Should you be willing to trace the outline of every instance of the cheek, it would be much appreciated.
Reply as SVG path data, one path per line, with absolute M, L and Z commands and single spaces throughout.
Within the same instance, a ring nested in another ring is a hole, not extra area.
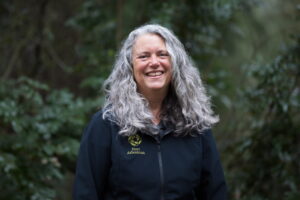
M 134 78 L 135 79 L 136 79 L 137 73 L 138 71 L 137 66 L 135 62 L 133 62 L 132 66 L 132 70 Z
M 139 86 L 142 84 L 143 80 L 143 72 L 141 68 L 137 67 L 133 67 L 133 77 L 138 87 Z
M 142 63 L 134 63 L 133 66 L 133 70 L 134 78 L 138 78 L 143 76 L 144 72 L 146 69 L 146 65 Z
M 173 77 L 173 70 L 171 66 L 170 66 L 168 70 L 169 70 L 168 77 L 168 83 L 170 83 L 172 81 Z
M 137 82 L 138 78 L 137 72 L 135 68 L 133 71 L 133 77 L 136 82 Z
M 164 65 L 167 69 L 167 70 L 171 71 L 172 69 L 172 63 L 170 59 L 166 60 L 164 60 L 163 63 L 163 67 Z
M 169 76 L 173 77 L 172 76 L 173 72 L 173 68 L 171 63 L 169 60 L 168 64 L 167 62 L 165 66 L 168 66 L 166 68 L 168 72 Z

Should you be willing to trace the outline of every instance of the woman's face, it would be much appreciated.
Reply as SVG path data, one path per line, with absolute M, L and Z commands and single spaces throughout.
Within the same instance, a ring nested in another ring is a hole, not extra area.
M 138 87 L 139 92 L 144 95 L 148 95 L 155 92 L 160 91 L 166 94 L 171 80 L 172 75 L 171 68 L 171 59 L 166 48 L 164 40 L 159 36 L 155 34 L 143 34 L 145 35 L 138 36 L 133 47 L 132 57 L 133 69 L 134 77 Z

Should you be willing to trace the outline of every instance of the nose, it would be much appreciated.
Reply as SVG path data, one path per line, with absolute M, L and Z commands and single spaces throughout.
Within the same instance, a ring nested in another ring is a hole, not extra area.
M 151 57 L 150 64 L 152 67 L 156 67 L 159 66 L 159 61 L 157 56 L 156 55 L 152 55 Z

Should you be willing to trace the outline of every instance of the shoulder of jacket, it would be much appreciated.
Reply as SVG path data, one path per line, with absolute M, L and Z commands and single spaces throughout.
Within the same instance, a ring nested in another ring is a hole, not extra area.
M 118 127 L 114 121 L 111 116 L 106 115 L 105 117 L 104 115 L 104 111 L 105 110 L 101 109 L 99 110 L 95 113 L 93 115 L 90 121 L 91 121 L 92 124 L 102 124 L 102 126 L 109 127 L 115 126 Z
M 87 126 L 84 131 L 83 138 L 83 140 L 87 140 L 89 142 L 94 143 L 101 144 L 104 146 L 108 144 L 109 144 L 108 140 L 110 140 L 112 132 L 113 134 L 114 132 L 114 130 L 112 122 L 107 119 L 104 119 L 103 116 L 103 112 L 104 111 L 100 110 L 95 113 L 92 116 Z

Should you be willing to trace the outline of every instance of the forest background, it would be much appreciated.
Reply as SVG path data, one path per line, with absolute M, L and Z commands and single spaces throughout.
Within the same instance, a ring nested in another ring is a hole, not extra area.
M 220 116 L 221 122 L 213 129 L 221 156 L 230 193 L 230 199 L 239 200 L 300 200 L 300 138 L 299 134 L 300 122 L 300 86 L 299 82 L 300 70 L 300 2 L 296 0 L 177 0 L 170 1 L 150 0 L 139 1 L 111 0 L 75 0 L 69 1 L 47 0 L 0 0 L 0 178 L 0 200 L 71 200 L 72 181 L 74 176 L 76 157 L 82 132 L 92 114 L 98 110 L 103 102 L 103 94 L 101 86 L 111 70 L 117 52 L 122 41 L 132 29 L 146 23 L 159 23 L 171 29 L 178 36 L 197 65 L 214 103 L 214 109 Z

